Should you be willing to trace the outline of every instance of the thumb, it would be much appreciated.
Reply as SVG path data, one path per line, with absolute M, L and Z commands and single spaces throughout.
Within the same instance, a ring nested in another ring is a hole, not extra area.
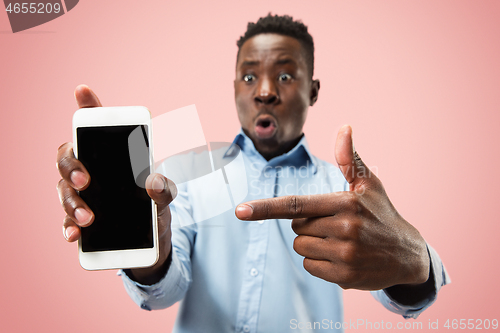
M 79 108 L 98 107 L 102 107 L 102 105 L 97 96 L 87 85 L 82 84 L 78 86 L 77 86 L 74 92 L 74 95 Z
M 371 181 L 371 179 L 375 177 L 361 159 L 355 150 L 352 138 L 352 128 L 348 125 L 344 125 L 339 131 L 337 136 L 335 150 L 335 157 L 339 167 L 346 180 L 350 185 L 350 190 L 354 191 L 358 189 L 358 187 Z
M 177 194 L 177 189 L 175 183 L 160 174 L 154 173 L 150 174 L 146 180 L 146 187 L 148 195 L 154 200 L 157 206 L 157 212 L 159 228 L 164 230 L 164 228 L 168 229 L 170 221 L 170 211 L 168 206 L 173 200 Z M 159 230 L 160 235 L 163 230 Z

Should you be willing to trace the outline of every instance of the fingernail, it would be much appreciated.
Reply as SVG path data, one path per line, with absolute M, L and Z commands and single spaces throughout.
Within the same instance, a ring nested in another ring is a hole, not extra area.
M 67 240 L 69 240 L 72 235 L 75 231 L 74 228 L 70 227 L 67 227 L 65 230 L 65 235 Z
M 86 184 L 87 180 L 84 173 L 80 171 L 76 170 L 71 173 L 70 178 L 72 182 L 77 188 L 81 188 L 82 187 Z
M 152 186 L 154 191 L 157 193 L 161 193 L 164 191 L 165 185 L 163 180 L 162 177 L 158 176 L 156 176 L 153 181 L 153 182 Z
M 236 209 L 236 214 L 239 219 L 246 219 L 250 218 L 253 212 L 253 207 L 249 205 L 239 205 Z
M 82 208 L 77 208 L 74 213 L 76 218 L 78 221 L 80 226 L 85 226 L 89 223 L 91 218 L 91 214 L 86 210 Z

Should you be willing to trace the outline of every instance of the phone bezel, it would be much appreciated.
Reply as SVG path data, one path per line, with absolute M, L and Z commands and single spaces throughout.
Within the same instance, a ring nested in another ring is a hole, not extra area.
M 86 127 L 111 126 L 132 125 L 147 125 L 149 142 L 150 173 L 154 172 L 152 124 L 150 111 L 146 108 L 141 106 L 129 106 L 125 107 L 107 107 L 85 108 L 77 110 L 74 114 L 73 119 L 73 139 L 74 145 L 73 149 L 76 158 L 78 158 L 78 147 L 77 128 Z M 153 248 L 143 249 L 135 249 L 89 252 L 82 252 L 81 239 L 78 240 L 79 261 L 82 267 L 87 270 L 121 269 L 128 268 L 138 268 L 149 267 L 155 264 L 159 257 L 157 215 L 155 202 L 152 200 Z

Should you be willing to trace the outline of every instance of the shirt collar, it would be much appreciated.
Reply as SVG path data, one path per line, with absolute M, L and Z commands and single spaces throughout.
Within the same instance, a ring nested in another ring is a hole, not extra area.
M 239 132 L 236 136 L 233 142 L 224 155 L 224 157 L 230 157 L 237 153 L 240 149 L 248 155 L 253 155 L 263 160 L 270 165 L 278 165 L 290 160 L 306 164 L 308 160 L 312 164 L 314 175 L 317 171 L 317 159 L 311 153 L 304 134 L 301 139 L 293 149 L 282 155 L 275 157 L 269 161 L 265 161 L 261 154 L 257 151 L 251 139 L 245 134 L 241 128 Z M 239 149 L 235 148 L 235 144 Z M 306 158 L 303 158 L 304 154 Z

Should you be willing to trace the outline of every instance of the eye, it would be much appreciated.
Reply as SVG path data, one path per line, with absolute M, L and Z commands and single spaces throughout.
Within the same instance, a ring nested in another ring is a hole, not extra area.
M 257 78 L 252 74 L 247 74 L 243 76 L 243 79 L 244 81 L 249 83 L 254 81 Z
M 287 82 L 291 80 L 292 80 L 292 76 L 290 74 L 284 73 L 285 74 L 280 74 L 278 77 L 278 81 Z

